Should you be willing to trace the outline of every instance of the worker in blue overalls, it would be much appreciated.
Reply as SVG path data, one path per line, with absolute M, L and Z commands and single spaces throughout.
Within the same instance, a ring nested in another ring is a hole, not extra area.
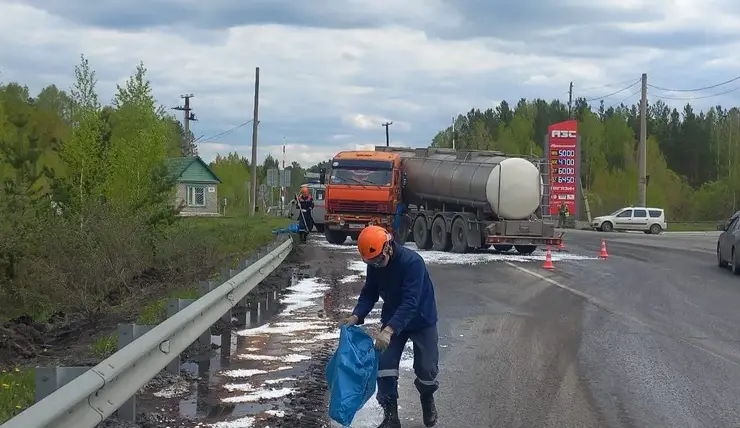
M 298 197 L 299 225 L 299 233 L 301 242 L 307 242 L 307 238 L 312 229 L 313 229 L 314 223 L 312 215 L 312 211 L 314 207 L 314 202 L 307 187 L 302 187 L 300 197 Z
M 361 256 L 367 265 L 366 281 L 351 316 L 342 320 L 341 325 L 361 325 L 376 303 L 382 296 L 381 329 L 375 340 L 375 347 L 382 352 L 379 358 L 376 398 L 384 411 L 384 420 L 378 428 L 401 428 L 398 412 L 398 381 L 400 360 L 408 339 L 413 342 L 414 356 L 415 385 L 420 395 L 424 425 L 430 428 L 437 423 L 437 413 L 433 395 L 438 390 L 438 350 L 437 311 L 434 287 L 422 257 L 414 251 L 394 242 L 391 234 L 380 226 L 367 226 L 358 236 L 358 248 Z

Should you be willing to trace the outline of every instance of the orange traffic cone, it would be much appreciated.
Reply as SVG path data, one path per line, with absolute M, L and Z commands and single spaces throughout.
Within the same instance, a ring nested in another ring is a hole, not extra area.
M 601 242 L 601 246 L 599 258 L 603 259 L 607 259 L 608 257 L 608 255 L 605 241 L 602 238 Z
M 546 258 L 543 267 L 543 269 L 552 270 L 554 269 L 554 264 L 553 266 L 551 251 L 549 245 L 547 248 L 546 254 Z

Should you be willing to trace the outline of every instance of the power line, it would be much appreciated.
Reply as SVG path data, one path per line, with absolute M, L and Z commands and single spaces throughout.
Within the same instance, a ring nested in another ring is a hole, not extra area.
M 218 134 L 204 138 L 203 137 L 201 143 L 212 141 L 218 138 L 234 132 L 239 129 L 253 122 L 253 119 L 251 119 L 238 125 L 232 128 Z
M 587 91 L 597 89 L 601 89 L 615 86 L 625 84 L 631 82 L 633 82 L 633 79 L 628 79 L 621 81 L 612 83 L 604 85 L 595 86 L 584 88 L 575 88 L 583 91 Z
M 688 101 L 711 98 L 720 96 L 735 92 L 740 90 L 740 87 L 735 87 L 735 88 L 728 90 L 719 93 L 702 96 L 692 97 L 679 97 L 659 96 L 655 96 L 655 98 L 669 100 Z
M 649 87 L 660 90 L 670 92 L 696 92 L 711 89 L 731 83 L 735 81 L 740 80 L 740 76 L 738 76 L 729 80 L 709 86 L 699 88 L 691 89 L 673 89 L 665 88 L 648 84 Z
M 638 89 L 638 90 L 634 92 L 628 96 L 621 100 L 615 103 L 614 103 L 607 108 L 607 110 L 614 107 L 622 104 L 629 99 L 638 94 L 641 92 L 641 89 Z
M 615 95 L 625 91 L 633 87 L 642 81 L 638 79 L 628 86 L 621 89 L 612 93 L 606 95 L 593 98 L 589 99 L 585 99 L 586 102 L 589 102 L 597 100 L 603 100 L 604 98 L 608 98 Z

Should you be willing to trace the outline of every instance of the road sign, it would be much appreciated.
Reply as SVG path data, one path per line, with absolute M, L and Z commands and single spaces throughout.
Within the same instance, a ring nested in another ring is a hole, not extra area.
M 280 186 L 283 187 L 290 187 L 291 185 L 291 170 L 285 169 L 284 169 L 280 171 Z
M 278 187 L 280 182 L 279 171 L 277 168 L 272 168 L 267 170 L 267 186 L 274 187 Z

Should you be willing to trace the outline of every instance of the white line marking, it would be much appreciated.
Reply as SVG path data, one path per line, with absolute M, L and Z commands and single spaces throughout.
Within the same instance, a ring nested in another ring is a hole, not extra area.
M 640 325 L 657 334 L 674 340 L 678 342 L 704 352 L 712 356 L 719 358 L 736 366 L 740 366 L 740 362 L 730 357 L 723 355 L 692 342 L 691 339 L 686 339 L 661 331 L 647 323 L 633 316 L 611 308 L 606 304 L 598 299 L 585 293 L 563 284 L 553 279 L 526 268 L 520 266 L 510 262 L 503 262 L 507 265 L 519 271 L 548 283 L 580 297 L 589 303 L 613 315 L 625 318 Z

